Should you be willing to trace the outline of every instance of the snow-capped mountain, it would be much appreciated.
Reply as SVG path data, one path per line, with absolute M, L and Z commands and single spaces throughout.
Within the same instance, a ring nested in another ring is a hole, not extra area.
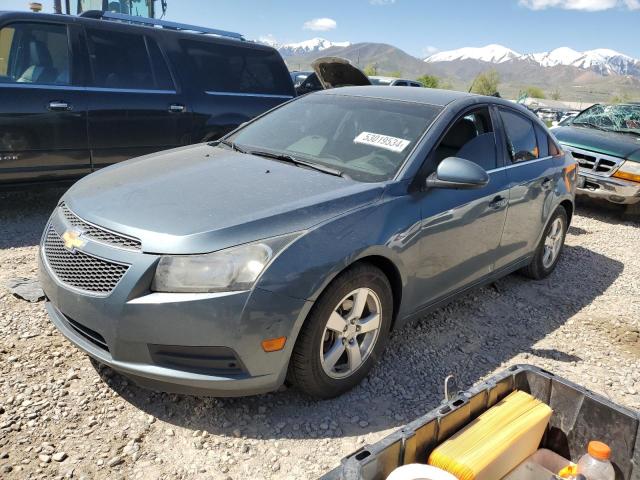
M 275 48 L 280 52 L 282 56 L 287 56 L 302 55 L 322 51 L 332 47 L 347 47 L 352 44 L 349 42 L 334 42 L 318 37 L 312 39 L 296 43 L 282 44 L 265 39 L 260 40 L 261 42 L 269 45 Z
M 492 44 L 484 47 L 476 48 L 469 47 L 448 51 L 439 52 L 423 60 L 428 63 L 471 59 L 491 63 L 502 63 L 517 60 L 533 61 L 543 67 L 553 67 L 559 65 L 572 66 L 582 69 L 594 71 L 602 75 L 629 75 L 640 76 L 640 60 L 610 49 L 598 49 L 580 52 L 568 47 L 561 47 L 548 52 L 521 54 L 504 46 Z
M 439 52 L 432 55 L 425 59 L 426 62 L 437 62 L 446 61 L 465 60 L 470 59 L 493 63 L 501 63 L 521 57 L 521 54 L 501 45 L 493 44 L 480 48 L 467 47 L 454 50 Z

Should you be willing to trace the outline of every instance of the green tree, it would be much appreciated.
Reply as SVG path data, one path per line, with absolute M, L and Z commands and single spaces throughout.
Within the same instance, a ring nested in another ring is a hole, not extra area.
M 498 92 L 498 88 L 500 80 L 497 71 L 492 69 L 488 71 L 481 73 L 475 78 L 470 89 L 472 93 L 475 93 L 483 95 L 494 95 Z
M 630 96 L 628 92 L 622 92 L 611 97 L 610 101 L 608 102 L 613 104 L 620 103 L 627 103 L 631 101 L 632 101 L 632 99 L 631 94 Z
M 524 93 L 529 97 L 542 99 L 546 98 L 544 91 L 540 88 L 535 86 L 529 86 L 524 89 Z
M 558 89 L 556 89 L 550 94 L 551 99 L 556 100 L 560 100 L 561 95 Z
M 368 64 L 363 70 L 364 74 L 368 76 L 373 76 L 377 75 L 377 66 L 373 64 Z
M 438 77 L 431 75 L 426 74 L 421 76 L 416 79 L 418 82 L 422 83 L 424 87 L 431 88 L 439 88 L 440 84 L 440 81 Z
M 389 72 L 388 75 L 390 77 L 398 78 L 402 77 L 402 72 L 398 71 L 391 71 L 393 72 Z

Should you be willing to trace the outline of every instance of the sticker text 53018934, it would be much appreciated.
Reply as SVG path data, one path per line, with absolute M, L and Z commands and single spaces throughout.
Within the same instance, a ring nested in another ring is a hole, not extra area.
M 369 145 L 389 150 L 397 153 L 401 152 L 410 144 L 409 140 L 399 138 L 385 135 L 368 132 L 362 132 L 354 139 L 354 143 Z

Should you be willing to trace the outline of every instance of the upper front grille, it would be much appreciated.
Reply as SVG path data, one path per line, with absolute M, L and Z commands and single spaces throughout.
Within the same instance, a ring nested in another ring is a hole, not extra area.
M 622 159 L 598 153 L 575 148 L 573 147 L 563 146 L 566 150 L 570 151 L 578 163 L 580 168 L 595 174 L 604 176 L 608 176 L 612 174 L 622 161 Z
M 141 243 L 138 239 L 114 232 L 110 231 L 87 222 L 80 218 L 74 213 L 63 203 L 60 208 L 65 219 L 68 223 L 75 227 L 81 228 L 84 232 L 84 236 L 95 241 L 119 248 L 134 250 L 141 250 Z
M 80 290 L 93 294 L 104 296 L 109 295 L 129 268 L 127 265 L 105 260 L 77 251 L 72 252 L 65 248 L 64 243 L 53 227 L 49 226 L 47 230 L 43 248 L 44 257 L 48 265 L 57 278 L 63 283 Z

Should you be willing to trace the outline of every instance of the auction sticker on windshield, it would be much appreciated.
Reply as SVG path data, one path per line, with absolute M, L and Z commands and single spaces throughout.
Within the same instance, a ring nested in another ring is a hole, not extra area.
M 390 136 L 368 132 L 362 132 L 354 139 L 354 143 L 369 145 L 389 150 L 398 153 L 403 151 L 411 142 L 408 140 Z

